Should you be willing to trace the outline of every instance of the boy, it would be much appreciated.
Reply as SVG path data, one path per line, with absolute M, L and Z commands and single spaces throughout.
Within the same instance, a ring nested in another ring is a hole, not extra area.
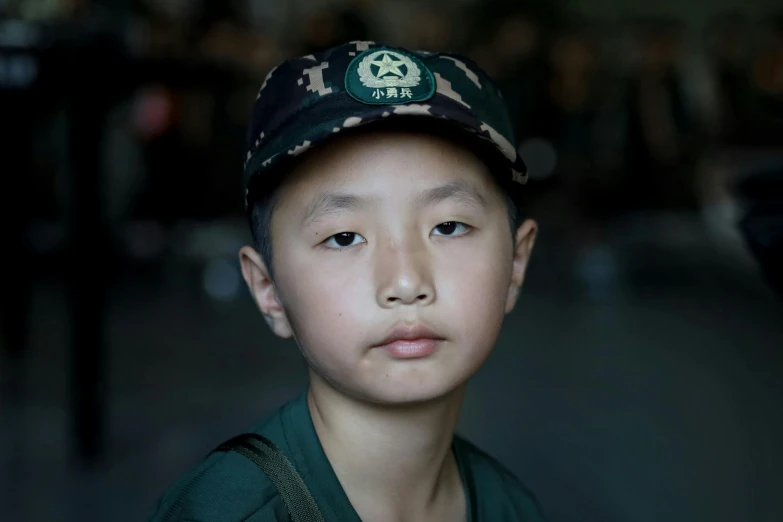
M 159 501 L 153 521 L 281 521 L 285 520 L 364 521 L 543 521 L 536 500 L 502 465 L 454 433 L 466 382 L 489 355 L 504 317 L 515 305 L 536 233 L 535 222 L 519 219 L 515 192 L 524 180 L 524 165 L 514 149 L 509 121 L 496 86 L 473 64 L 460 56 L 409 51 L 356 41 L 321 53 L 285 62 L 268 74 L 254 107 L 246 166 L 247 202 L 255 248 L 240 249 L 243 276 L 266 322 L 278 337 L 294 338 L 311 368 L 308 389 L 246 435 L 225 443 L 182 479 Z

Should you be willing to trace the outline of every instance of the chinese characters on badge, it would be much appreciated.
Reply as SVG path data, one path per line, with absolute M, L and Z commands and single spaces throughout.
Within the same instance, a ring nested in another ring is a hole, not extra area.
M 388 87 L 384 89 L 377 88 L 373 91 L 372 96 L 373 98 L 377 99 L 388 98 L 386 99 L 395 98 L 412 98 L 412 92 L 410 88 L 404 88 Z

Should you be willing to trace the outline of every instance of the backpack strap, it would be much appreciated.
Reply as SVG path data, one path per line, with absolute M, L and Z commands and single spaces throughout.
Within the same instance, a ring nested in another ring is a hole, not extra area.
M 225 442 L 212 452 L 224 452 L 233 451 L 247 458 L 258 466 L 269 478 L 278 490 L 285 504 L 291 518 L 292 522 L 325 522 L 313 497 L 301 477 L 287 457 L 268 439 L 258 434 L 246 433 L 233 438 Z

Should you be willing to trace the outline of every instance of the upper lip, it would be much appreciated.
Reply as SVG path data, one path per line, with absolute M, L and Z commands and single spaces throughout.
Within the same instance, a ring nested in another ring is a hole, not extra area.
M 442 340 L 442 337 L 426 326 L 421 324 L 415 325 L 406 325 L 402 324 L 393 328 L 388 335 L 374 346 L 383 346 L 401 340 L 410 340 L 427 339 Z

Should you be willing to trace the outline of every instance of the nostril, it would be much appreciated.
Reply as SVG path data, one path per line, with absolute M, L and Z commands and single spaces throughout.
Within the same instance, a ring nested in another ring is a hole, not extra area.
M 426 294 L 422 294 L 417 297 L 418 300 L 423 300 L 427 299 L 427 295 Z

